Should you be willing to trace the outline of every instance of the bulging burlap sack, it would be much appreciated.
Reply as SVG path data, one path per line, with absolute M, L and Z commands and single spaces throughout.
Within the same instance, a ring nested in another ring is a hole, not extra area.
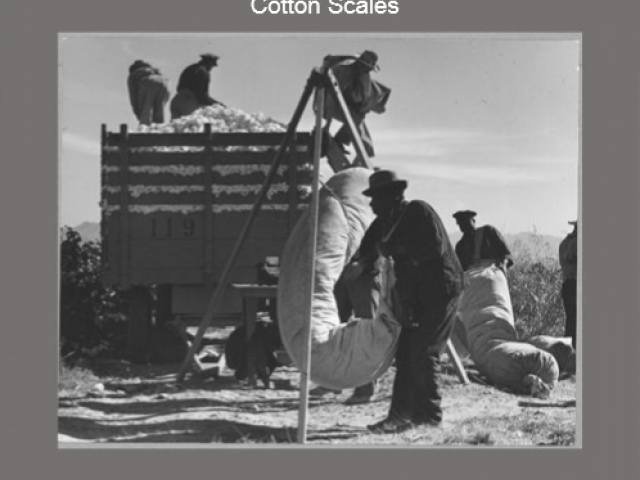
M 466 329 L 470 355 L 479 371 L 496 385 L 506 387 L 518 393 L 530 393 L 542 396 L 549 393 L 556 383 L 559 375 L 558 365 L 553 355 L 532 345 L 519 341 L 514 324 L 513 314 L 506 276 L 502 270 L 489 262 L 485 262 L 470 269 L 465 275 L 467 282 L 460 304 L 460 318 Z
M 319 211 L 312 309 L 310 322 L 311 334 L 311 364 L 309 373 L 311 381 L 326 387 L 341 389 L 363 385 L 378 377 L 389 367 L 395 353 L 400 327 L 393 317 L 388 299 L 391 279 L 384 273 L 380 305 L 375 319 L 353 319 L 345 324 L 340 324 L 333 289 L 346 263 L 356 251 L 366 230 L 374 218 L 367 198 L 361 192 L 368 187 L 369 169 L 351 168 L 335 174 L 319 192 Z M 310 321 L 305 316 L 305 307 L 310 291 L 308 266 L 311 225 L 311 212 L 307 211 L 300 219 L 287 242 L 281 262 L 278 295 L 278 314 L 281 336 L 284 346 L 296 367 L 303 368 L 306 324 Z
M 527 339 L 526 342 L 540 349 L 552 354 L 556 360 L 559 366 L 561 372 L 572 374 L 576 374 L 576 352 L 571 343 L 571 337 L 560 337 L 562 338 L 544 335 L 539 335 Z

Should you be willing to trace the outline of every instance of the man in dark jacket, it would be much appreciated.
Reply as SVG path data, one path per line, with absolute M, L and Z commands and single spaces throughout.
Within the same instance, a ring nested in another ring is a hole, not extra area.
M 201 60 L 197 63 L 190 65 L 184 69 L 180 76 L 177 88 L 177 93 L 173 98 L 170 106 L 172 119 L 174 119 L 189 115 L 200 108 L 222 103 L 209 96 L 209 88 L 211 76 L 211 70 L 218 65 L 219 56 L 208 53 L 201 55 Z
M 342 60 L 331 67 L 351 117 L 363 143 L 366 152 L 369 157 L 375 156 L 371 136 L 365 122 L 365 117 L 369 112 L 384 113 L 391 92 L 389 88 L 371 78 L 371 72 L 379 70 L 377 63 L 378 57 L 375 52 L 367 50 L 357 57 L 335 57 Z M 335 133 L 334 140 L 342 147 L 351 144 L 351 139 L 345 118 L 339 106 L 332 96 L 326 96 L 324 116 L 327 120 L 325 127 L 326 132 L 330 128 L 331 120 L 335 119 L 343 123 L 340 129 Z
M 475 211 L 467 210 L 455 212 L 453 215 L 463 235 L 456 245 L 455 250 L 462 266 L 465 271 L 481 260 L 494 260 L 497 265 L 505 271 L 514 264 L 511 253 L 503 236 L 496 228 L 490 225 L 485 225 L 476 229 L 475 218 L 477 214 Z
M 164 123 L 164 109 L 169 99 L 170 95 L 168 84 L 168 80 L 162 75 L 158 69 L 153 67 L 147 62 L 140 60 L 136 60 L 129 68 L 129 73 L 127 81 L 130 100 L 133 111 L 140 124 L 149 125 L 152 123 Z
M 440 217 L 428 203 L 420 200 L 406 201 L 403 196 L 408 182 L 398 179 L 394 171 L 380 170 L 370 175 L 369 188 L 362 193 L 371 197 L 371 207 L 376 217 L 364 235 L 357 258 L 352 262 L 367 270 L 380 254 L 393 258 L 396 281 L 394 289 L 394 312 L 403 326 L 398 342 L 396 357 L 396 371 L 390 408 L 387 418 L 367 428 L 375 433 L 398 433 L 420 425 L 438 426 L 442 420 L 441 397 L 437 381 L 440 368 L 440 358 L 453 327 L 457 308 L 464 283 L 464 274 Z

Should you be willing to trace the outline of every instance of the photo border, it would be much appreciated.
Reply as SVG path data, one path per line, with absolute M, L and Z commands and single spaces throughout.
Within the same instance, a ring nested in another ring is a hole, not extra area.
M 637 2 L 617 0 L 591 6 L 577 0 L 536 1 L 525 4 L 507 1 L 450 1 L 443 4 L 412 0 L 398 0 L 401 12 L 394 17 L 373 15 L 362 18 L 324 13 L 316 16 L 256 16 L 249 11 L 249 0 L 189 0 L 181 2 L 63 0 L 56 2 L 21 3 L 10 0 L 0 6 L 0 94 L 0 215 L 0 367 L 2 374 L 0 410 L 0 472 L 12 472 L 9 478 L 114 478 L 175 478 L 179 476 L 232 474 L 234 478 L 279 477 L 292 472 L 310 478 L 361 476 L 384 479 L 404 471 L 447 478 L 537 478 L 546 473 L 559 478 L 640 478 L 640 444 L 638 351 L 639 223 L 639 166 L 640 14 Z M 581 449 L 399 449 L 308 449 L 300 445 L 287 449 L 160 449 L 140 448 L 59 450 L 57 444 L 57 272 L 58 252 L 57 197 L 58 163 L 52 152 L 58 152 L 58 32 L 313 32 L 498 32 L 579 32 L 582 36 L 583 80 L 582 210 L 583 322 L 580 330 L 583 408 Z M 209 9 L 216 10 L 211 19 L 202 14 Z

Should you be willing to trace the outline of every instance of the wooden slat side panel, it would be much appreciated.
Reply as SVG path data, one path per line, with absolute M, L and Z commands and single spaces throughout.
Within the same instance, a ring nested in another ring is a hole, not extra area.
M 275 155 L 276 148 L 266 151 L 221 151 L 211 148 L 209 157 L 205 148 L 201 151 L 175 152 L 144 151 L 140 146 L 188 144 L 206 147 L 205 136 L 201 134 L 181 135 L 171 134 L 163 139 L 162 135 L 128 133 L 125 127 L 120 133 L 107 133 L 103 127 L 102 140 L 101 202 L 103 206 L 101 229 L 103 245 L 103 278 L 106 283 L 115 285 L 167 283 L 176 285 L 205 282 L 204 273 L 208 263 L 215 279 L 225 265 L 253 205 Z M 251 230 L 249 238 L 243 248 L 236 271 L 245 273 L 237 281 L 255 281 L 255 264 L 268 255 L 281 255 L 283 246 L 295 221 L 302 213 L 297 205 L 309 203 L 308 192 L 297 189 L 296 183 L 310 185 L 312 176 L 310 153 L 306 147 L 286 156 Z M 279 145 L 283 136 L 245 134 L 226 136 L 226 146 L 233 142 L 243 146 L 260 144 Z M 209 145 L 215 146 L 224 137 L 213 134 Z M 311 137 L 305 133 L 298 138 L 305 146 Z M 296 172 L 288 171 L 291 165 L 295 166 Z
M 182 186 L 203 185 L 205 169 L 201 166 L 165 166 L 161 168 L 146 166 L 134 166 L 128 170 L 128 179 L 129 185 L 178 185 Z M 243 173 L 234 173 L 233 166 L 213 165 L 213 185 L 262 185 L 266 179 L 267 165 L 257 166 Z M 124 184 L 124 173 L 119 169 L 109 167 L 103 170 L 103 187 L 118 187 Z M 312 180 L 312 172 L 303 167 L 296 170 L 299 184 L 310 185 Z M 278 172 L 274 177 L 273 184 L 289 182 L 289 170 L 286 166 L 278 170 Z
M 205 133 L 130 133 L 129 137 L 130 147 L 165 147 L 188 146 L 204 146 L 208 144 L 208 139 Z M 233 146 L 277 146 L 281 144 L 285 136 L 285 132 L 267 132 L 263 133 L 257 132 L 248 133 L 244 132 L 220 133 L 214 133 L 210 143 L 214 146 L 228 147 Z M 121 134 L 110 132 L 107 136 L 107 142 L 114 147 L 124 142 Z M 296 134 L 293 144 L 305 144 L 309 134 L 302 132 Z
M 203 256 L 203 244 L 201 239 L 197 240 L 168 240 L 146 241 L 132 240 L 130 245 L 131 253 L 131 270 L 149 268 L 166 269 L 189 268 L 197 269 L 204 267 Z
M 288 221 L 288 212 L 282 212 L 260 211 L 256 217 L 252 226 L 249 237 L 258 239 L 279 238 L 287 238 L 289 234 Z M 214 234 L 217 240 L 222 239 L 228 240 L 238 238 L 249 215 L 248 211 L 247 213 L 221 213 L 214 216 L 213 221 Z
M 204 164 L 205 168 L 203 186 L 204 191 L 203 198 L 204 210 L 203 214 L 204 224 L 204 238 L 203 247 L 204 267 L 206 278 L 208 279 L 212 278 L 213 272 L 213 222 L 213 215 L 212 215 L 214 199 L 212 186 L 213 184 L 213 175 L 212 168 L 214 160 L 213 151 L 210 144 L 206 148 L 206 156 Z M 210 142 L 212 136 L 211 127 L 209 124 L 205 126 L 205 132 Z
M 203 214 L 184 215 L 180 214 L 158 213 L 159 214 L 141 215 L 134 215 L 135 220 L 132 225 L 132 238 L 139 242 L 151 242 L 171 240 L 182 242 L 190 242 L 195 240 L 200 241 L 205 237 L 204 230 Z
M 187 268 L 173 269 L 156 269 L 151 268 L 147 269 L 134 269 L 131 273 L 131 283 L 135 285 L 152 285 L 159 284 L 182 285 L 198 285 L 204 283 L 204 272 L 200 269 L 191 269 Z
M 131 238 L 136 241 L 144 241 L 149 242 L 167 240 L 183 241 L 202 240 L 205 236 L 205 223 L 202 214 L 188 214 L 155 213 L 147 215 L 132 215 Z M 260 239 L 267 238 L 287 238 L 290 232 L 287 219 L 287 214 L 283 212 L 261 211 L 256 217 L 251 230 L 251 237 Z M 246 220 L 248 213 L 221 213 L 212 216 L 212 236 L 214 240 L 221 238 L 228 239 L 237 238 Z M 106 238 L 113 239 L 119 238 L 118 221 L 118 212 L 110 216 L 107 222 L 109 234 Z M 110 262 L 117 255 L 117 251 L 112 251 L 109 257 Z
M 197 324 L 201 322 L 203 315 L 214 292 L 213 288 L 208 289 L 203 286 L 185 286 L 181 285 L 173 289 L 172 307 L 175 314 L 188 316 L 199 317 Z M 216 318 L 225 318 L 234 317 L 240 322 L 242 322 L 242 305 L 239 293 L 231 287 L 227 287 L 223 295 L 217 312 L 214 318 L 214 324 Z
M 209 203 L 207 211 L 217 213 L 225 210 L 225 206 L 229 206 L 227 210 L 243 211 L 231 207 L 235 205 L 249 205 L 253 206 L 257 197 L 257 192 L 261 187 L 260 183 L 252 185 L 242 185 L 237 191 L 235 186 L 224 186 L 216 185 L 212 188 L 206 189 L 202 185 L 187 186 L 173 185 L 169 186 L 159 185 L 145 185 L 129 187 L 129 206 L 140 205 L 186 205 L 197 206 L 199 211 L 204 211 L 204 206 Z M 300 203 L 307 204 L 307 194 L 305 190 L 291 189 L 286 183 L 272 185 L 262 205 L 279 205 L 271 209 L 279 210 L 290 209 L 295 210 Z M 121 189 L 103 189 L 103 199 L 110 205 L 117 205 L 121 194 Z M 206 201 L 207 194 L 211 197 L 211 202 Z
M 130 284 L 130 265 L 131 267 L 129 228 L 130 227 L 129 200 L 129 196 L 126 190 L 122 189 L 119 195 L 120 221 L 119 244 L 120 244 L 119 257 L 119 264 L 120 284 L 126 287 Z M 127 185 L 129 181 L 128 176 L 128 167 L 129 151 L 127 126 L 122 124 L 121 129 L 122 144 L 121 147 L 119 168 L 122 173 L 122 180 L 124 185 Z
M 246 268 L 254 271 L 250 281 L 256 281 L 255 269 L 258 262 L 263 261 L 266 256 L 276 256 L 281 257 L 283 253 L 286 238 L 259 239 L 253 238 L 248 238 L 243 245 L 236 263 L 235 270 Z M 217 239 L 215 246 L 213 262 L 214 262 L 214 269 L 219 271 L 213 276 L 217 279 L 226 264 L 236 242 L 237 238 L 230 238 L 228 239 Z
M 113 285 L 119 283 L 119 276 L 120 268 L 119 259 L 121 246 L 120 241 L 120 226 L 121 222 L 118 214 L 107 216 L 103 214 L 101 222 L 101 245 L 103 262 L 102 267 L 102 282 L 108 285 Z
M 168 165 L 184 165 L 188 166 L 203 165 L 206 159 L 207 153 L 206 147 L 202 146 L 198 150 L 182 151 L 143 151 L 132 149 L 130 153 L 130 165 L 136 166 L 145 165 L 155 166 Z M 270 165 L 277 154 L 278 148 L 271 148 L 264 151 L 230 151 L 212 150 L 214 165 L 236 164 L 241 165 Z M 102 149 L 102 154 L 104 158 L 102 165 L 118 166 L 121 151 L 120 147 Z M 306 152 L 297 153 L 305 156 Z M 295 146 L 291 150 L 296 151 Z

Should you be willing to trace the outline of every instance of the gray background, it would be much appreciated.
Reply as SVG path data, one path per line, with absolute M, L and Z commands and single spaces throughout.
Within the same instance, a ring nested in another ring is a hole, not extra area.
M 69 0 L 26 2 L 3 0 L 0 6 L 0 285 L 0 410 L 0 477 L 10 479 L 63 478 L 113 479 L 118 478 L 251 478 L 251 474 L 263 478 L 391 478 L 400 475 L 422 478 L 517 478 L 521 480 L 546 478 L 640 478 L 639 363 L 639 180 L 640 9 L 637 1 L 588 2 L 575 0 L 497 1 L 478 0 L 435 2 L 420 0 L 399 0 L 399 15 L 330 15 L 323 0 L 323 15 L 253 15 L 250 10 L 250 0 L 125 0 Z M 584 277 L 582 450 L 457 449 L 283 449 L 183 449 L 57 450 L 57 180 L 57 32 L 96 32 L 221 32 L 225 31 L 410 32 L 581 32 L 583 36 L 583 273 Z

